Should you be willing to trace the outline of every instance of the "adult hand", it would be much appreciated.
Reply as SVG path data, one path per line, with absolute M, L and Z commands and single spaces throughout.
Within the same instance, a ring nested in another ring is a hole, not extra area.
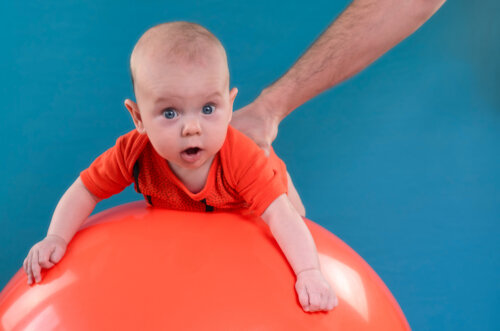
M 255 101 L 248 105 L 233 113 L 231 125 L 249 137 L 260 147 L 264 150 L 267 156 L 269 156 L 271 144 L 277 136 L 280 120 L 269 106 L 256 99 Z

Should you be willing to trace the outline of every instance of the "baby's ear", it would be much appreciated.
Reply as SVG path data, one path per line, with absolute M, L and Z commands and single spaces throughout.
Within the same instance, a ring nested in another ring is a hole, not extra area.
M 130 99 L 126 99 L 124 102 L 125 106 L 131 115 L 134 123 L 138 132 L 142 134 L 146 133 L 145 132 L 145 129 L 142 120 L 140 112 L 138 107 L 136 103 Z
M 231 107 L 233 107 L 234 101 L 236 96 L 238 92 L 238 89 L 235 87 L 231 89 L 229 93 L 230 99 Z
M 230 106 L 231 114 L 230 112 L 229 122 L 231 121 L 232 117 L 234 101 L 236 96 L 238 92 L 238 89 L 236 88 L 232 88 L 229 93 L 230 101 Z

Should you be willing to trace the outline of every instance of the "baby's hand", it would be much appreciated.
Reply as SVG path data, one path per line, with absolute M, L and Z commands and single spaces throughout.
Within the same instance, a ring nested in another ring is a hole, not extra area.
M 299 298 L 299 301 L 304 311 L 310 312 L 331 310 L 338 305 L 338 300 L 333 290 L 319 269 L 311 269 L 300 272 L 297 276 L 295 288 Z
M 52 267 L 61 260 L 66 250 L 67 244 L 64 239 L 56 235 L 48 235 L 47 237 L 33 246 L 24 261 L 23 267 L 28 277 L 28 285 L 32 284 L 34 279 L 38 284 L 41 280 L 41 268 L 45 268 L 48 269 Z

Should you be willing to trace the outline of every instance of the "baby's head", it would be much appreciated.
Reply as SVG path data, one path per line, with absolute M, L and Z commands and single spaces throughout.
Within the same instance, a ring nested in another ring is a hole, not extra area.
M 133 118 L 137 131 L 148 136 L 151 143 L 159 155 L 168 160 L 171 166 L 185 168 L 198 168 L 210 161 L 223 145 L 231 118 L 234 99 L 238 89 L 229 90 L 229 74 L 225 50 L 219 40 L 207 30 L 198 24 L 183 22 L 173 22 L 158 25 L 145 32 L 135 46 L 130 59 L 130 65 L 136 101 L 125 99 L 125 105 Z

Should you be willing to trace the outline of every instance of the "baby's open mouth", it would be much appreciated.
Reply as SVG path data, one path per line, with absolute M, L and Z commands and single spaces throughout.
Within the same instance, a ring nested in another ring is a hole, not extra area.
M 198 153 L 201 149 L 197 147 L 193 147 L 189 148 L 183 151 L 183 153 L 185 153 L 189 155 L 192 155 Z
M 198 147 L 189 147 L 191 148 L 187 148 L 181 152 L 181 158 L 186 162 L 190 163 L 194 163 L 198 161 L 202 156 L 202 149 Z

